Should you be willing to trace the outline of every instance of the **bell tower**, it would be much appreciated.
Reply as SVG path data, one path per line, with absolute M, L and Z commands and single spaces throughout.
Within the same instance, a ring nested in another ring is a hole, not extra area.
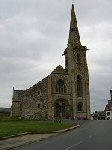
M 73 116 L 74 118 L 85 119 L 90 119 L 90 102 L 89 83 L 89 76 L 87 63 L 86 56 L 86 51 L 88 50 L 86 46 L 82 46 L 80 41 L 80 37 L 77 24 L 77 21 L 74 9 L 74 5 L 72 3 L 71 14 L 70 28 L 69 32 L 68 43 L 67 47 L 64 52 L 65 58 L 65 68 L 67 72 L 68 72 L 70 85 L 71 97 L 73 105 L 71 106 L 73 106 L 72 111 L 73 109 Z

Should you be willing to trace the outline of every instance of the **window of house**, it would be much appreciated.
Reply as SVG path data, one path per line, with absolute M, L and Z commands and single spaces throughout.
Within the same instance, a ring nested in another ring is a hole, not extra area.
M 110 112 L 107 112 L 107 115 L 110 116 Z
M 110 117 L 107 117 L 107 120 L 110 120 Z
M 77 110 L 80 111 L 84 110 L 83 109 L 83 103 L 81 102 L 79 102 L 77 106 Z
M 83 95 L 83 91 L 82 80 L 82 76 L 81 75 L 77 75 L 77 95 L 78 97 L 82 97 Z
M 61 79 L 59 79 L 56 84 L 56 92 L 61 93 L 65 93 L 66 92 L 66 88 L 63 80 Z

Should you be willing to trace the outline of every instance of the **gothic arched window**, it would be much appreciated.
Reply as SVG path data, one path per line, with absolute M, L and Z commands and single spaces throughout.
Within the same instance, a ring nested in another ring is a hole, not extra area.
M 77 110 L 80 111 L 84 110 L 83 109 L 83 103 L 81 102 L 79 102 L 77 106 Z
M 82 97 L 83 95 L 83 91 L 82 80 L 82 76 L 81 75 L 77 75 L 77 95 L 78 97 Z
M 56 92 L 63 93 L 67 92 L 66 91 L 66 88 L 63 80 L 61 79 L 59 79 L 56 84 Z

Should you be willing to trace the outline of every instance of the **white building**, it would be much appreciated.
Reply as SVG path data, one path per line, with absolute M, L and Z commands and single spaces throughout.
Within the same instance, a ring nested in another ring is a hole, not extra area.
M 112 90 L 110 90 L 110 92 L 111 100 L 108 100 L 108 103 L 105 108 L 106 118 L 106 120 L 112 120 Z
M 106 110 L 106 120 L 112 120 L 112 110 L 108 110 L 107 112 Z

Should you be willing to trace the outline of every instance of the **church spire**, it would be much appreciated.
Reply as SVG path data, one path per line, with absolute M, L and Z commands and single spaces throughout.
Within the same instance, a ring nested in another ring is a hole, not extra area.
M 71 17 L 70 28 L 69 33 L 68 44 L 69 44 L 74 47 L 76 47 L 81 46 L 80 37 L 77 25 L 77 21 L 74 9 L 74 5 L 72 3 L 71 13 Z

